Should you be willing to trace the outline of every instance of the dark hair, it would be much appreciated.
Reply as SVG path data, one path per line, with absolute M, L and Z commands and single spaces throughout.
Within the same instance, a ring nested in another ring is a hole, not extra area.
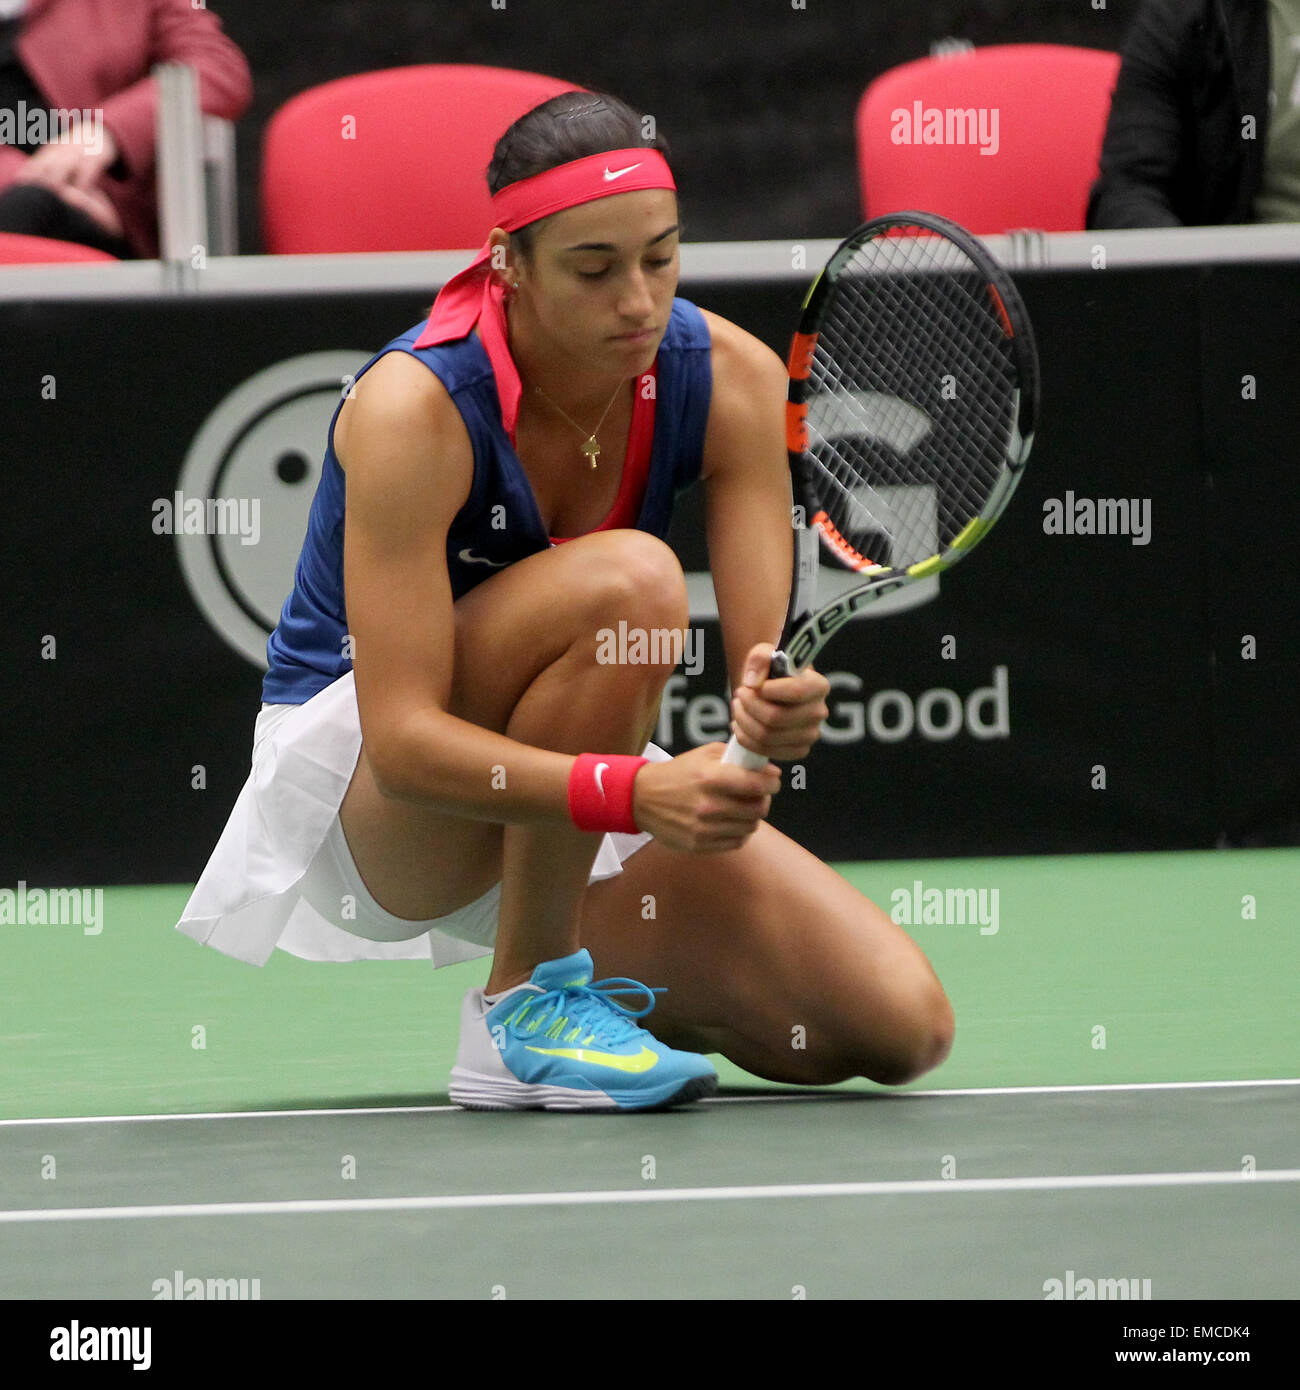
M 487 174 L 489 191 L 494 194 L 506 186 L 582 157 L 625 148 L 649 148 L 668 156 L 669 147 L 665 138 L 657 133 L 653 117 L 644 117 L 616 97 L 598 92 L 576 91 L 559 94 L 524 114 L 499 138 Z M 524 259 L 531 258 L 533 223 L 510 234 Z

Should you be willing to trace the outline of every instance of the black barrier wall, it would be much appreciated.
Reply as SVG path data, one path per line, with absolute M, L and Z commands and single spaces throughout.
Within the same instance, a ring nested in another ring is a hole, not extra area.
M 1300 262 L 1158 269 L 1024 273 L 1018 278 L 1039 335 L 1044 420 L 1024 482 L 993 536 L 913 609 L 851 623 L 820 663 L 835 684 L 828 733 L 801 770 L 789 769 L 772 819 L 824 857 L 865 858 L 1189 848 L 1297 842 L 1296 692 L 1300 671 L 1300 604 L 1292 574 L 1300 516 L 1290 391 L 1300 372 L 1289 307 L 1300 300 Z M 0 881 L 38 883 L 193 881 L 201 869 L 246 775 L 261 675 L 253 663 L 285 594 L 342 376 L 419 318 L 431 295 L 316 294 L 279 298 L 0 304 L 0 429 L 12 499 L 4 514 L 3 810 Z M 716 622 L 695 619 L 704 644 L 700 673 L 672 679 L 660 728 L 671 749 L 725 735 L 725 677 Z M 801 285 L 684 285 L 682 293 L 785 348 Z M 187 510 L 211 493 L 241 500 L 224 535 L 184 534 Z M 673 537 L 688 573 L 704 570 L 698 491 L 684 499 Z M 1128 531 L 1087 535 L 1088 508 Z

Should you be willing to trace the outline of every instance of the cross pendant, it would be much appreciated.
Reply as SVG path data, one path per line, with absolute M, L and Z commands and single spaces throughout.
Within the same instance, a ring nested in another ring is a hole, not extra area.
M 582 452 L 590 459 L 590 466 L 593 471 L 597 468 L 597 459 L 601 451 L 598 442 L 593 434 L 582 446 Z

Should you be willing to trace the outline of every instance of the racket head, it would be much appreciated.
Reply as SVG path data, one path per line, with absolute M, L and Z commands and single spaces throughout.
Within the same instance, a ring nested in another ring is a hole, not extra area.
M 804 667 L 841 624 L 884 593 L 948 568 L 981 541 L 1010 501 L 1030 452 L 1039 409 L 1038 359 L 1030 320 L 1014 283 L 977 239 L 962 227 L 933 213 L 906 211 L 871 220 L 842 241 L 808 292 L 788 360 L 787 444 L 796 499 L 817 545 L 801 545 L 783 649 L 793 669 Z M 863 580 L 818 612 L 815 575 L 818 565 L 861 575 Z

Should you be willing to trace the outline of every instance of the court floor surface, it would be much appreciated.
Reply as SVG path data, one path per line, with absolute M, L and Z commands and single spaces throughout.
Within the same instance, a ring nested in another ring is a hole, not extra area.
M 485 961 L 436 972 L 417 964 L 314 965 L 277 954 L 262 971 L 227 959 L 170 930 L 189 892 L 184 885 L 105 890 L 101 932 L 70 925 L 3 925 L 9 967 L 0 983 L 0 1298 L 157 1298 L 164 1287 L 213 1297 L 328 1298 L 1290 1299 L 1300 1291 L 1300 1037 L 1295 896 L 1300 850 L 842 864 L 840 870 L 896 917 L 929 906 L 931 919 L 908 925 L 946 986 L 958 1017 L 955 1050 L 941 1069 L 903 1089 L 858 1082 L 818 1090 L 768 1084 L 722 1062 L 723 1088 L 715 1098 L 670 1114 L 599 1116 L 465 1113 L 446 1102 L 462 990 L 484 978 Z

